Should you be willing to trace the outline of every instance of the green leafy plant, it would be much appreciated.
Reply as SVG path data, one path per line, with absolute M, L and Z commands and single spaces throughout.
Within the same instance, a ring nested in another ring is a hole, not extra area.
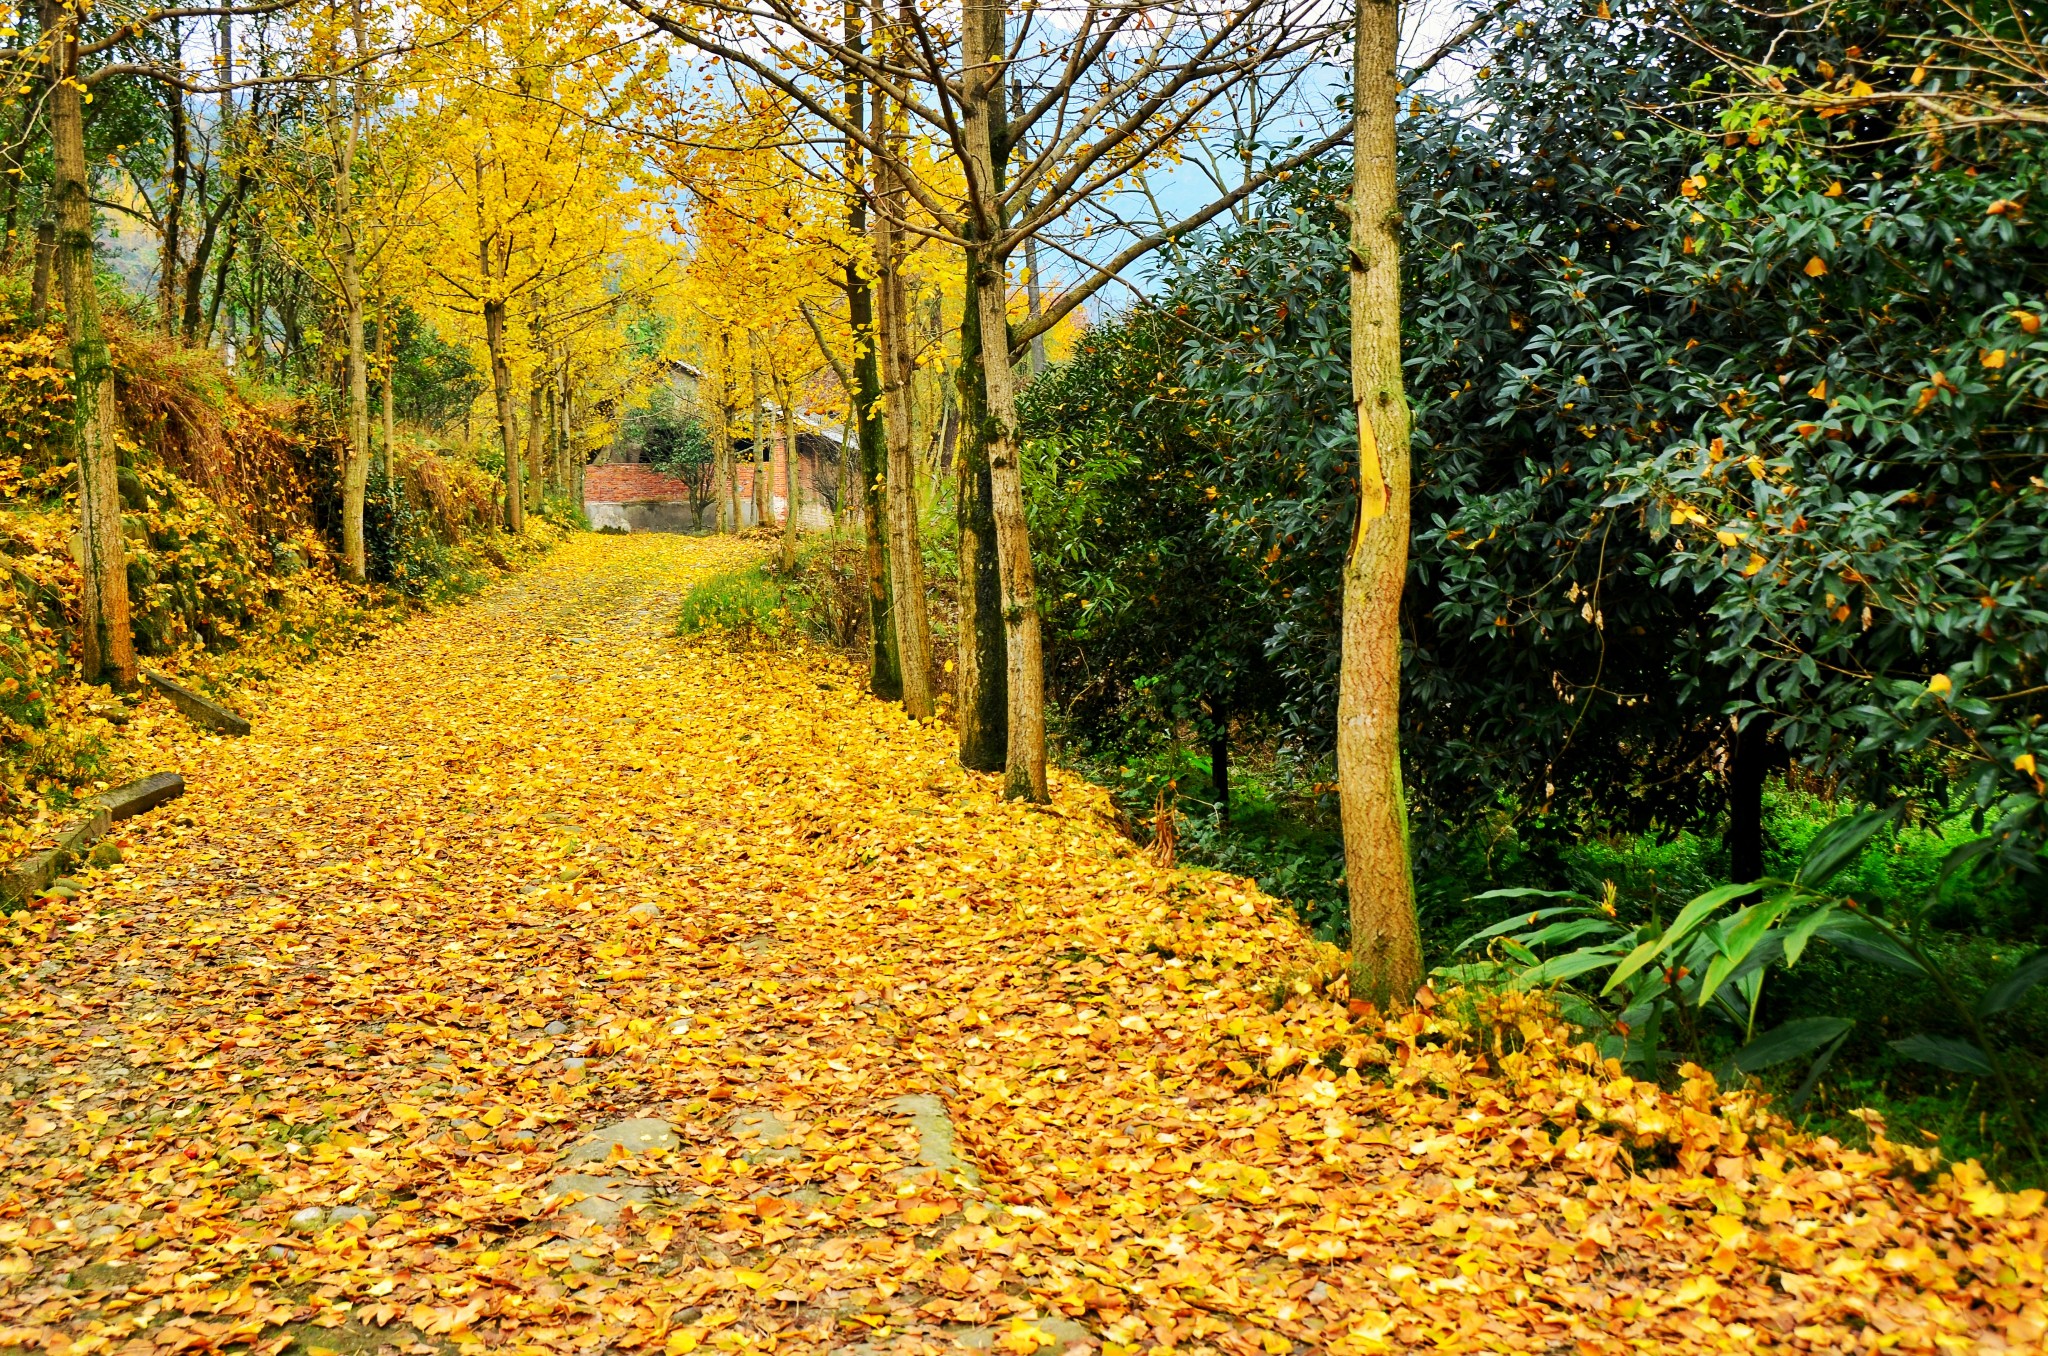
M 1474 900 L 1553 901 L 1480 930 L 1455 948 L 1460 954 L 1484 946 L 1485 959 L 1440 968 L 1437 975 L 1455 982 L 1501 983 L 1514 990 L 1556 987 L 1565 1016 L 1597 1034 L 1601 1052 L 1653 1075 L 1680 1056 L 1710 1061 L 1716 1047 L 1729 1047 L 1716 1071 L 1726 1079 L 1805 1059 L 1813 1061 L 1787 1106 L 1803 1106 L 1855 1023 L 1841 1016 L 1804 1017 L 1758 1032 L 1758 1016 L 1769 976 L 1795 969 L 1815 941 L 1825 942 L 1855 959 L 1930 983 L 1939 991 L 1971 1039 L 1922 1032 L 1889 1042 L 1896 1054 L 1946 1071 L 1989 1080 L 2003 1097 L 2037 1165 L 2042 1157 L 2029 1103 L 1994 1035 L 1994 1022 L 2048 977 L 2048 948 L 2031 953 L 1975 998 L 1963 992 L 1927 948 L 1911 915 L 1888 919 L 1827 888 L 1877 834 L 1898 824 L 1903 806 L 1841 817 L 1815 836 L 1791 877 L 1721 885 L 1691 899 L 1667 925 L 1655 916 L 1632 928 L 1620 918 L 1612 884 L 1598 901 L 1572 892 L 1520 889 L 1488 891 Z M 1977 842 L 1950 854 L 1958 870 L 1982 854 Z

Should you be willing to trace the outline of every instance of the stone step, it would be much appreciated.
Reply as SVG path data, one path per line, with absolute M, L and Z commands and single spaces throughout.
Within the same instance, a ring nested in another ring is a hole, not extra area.
M 144 670 L 144 677 L 167 697 L 177 709 L 195 724 L 232 735 L 245 736 L 251 732 L 251 724 L 246 718 L 156 672 Z

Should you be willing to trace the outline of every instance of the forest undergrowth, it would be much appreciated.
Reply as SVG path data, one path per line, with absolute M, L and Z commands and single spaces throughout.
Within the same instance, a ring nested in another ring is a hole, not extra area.
M 421 606 L 464 596 L 546 550 L 561 537 L 562 515 L 542 516 L 521 539 L 498 534 L 491 482 L 475 466 L 409 441 L 399 445 L 394 471 L 373 477 L 369 537 L 376 550 L 368 586 L 346 583 L 331 538 L 338 497 L 338 431 L 318 402 L 252 386 L 228 373 L 217 353 L 176 346 L 125 317 L 121 293 L 108 290 L 117 394 L 124 432 L 119 473 L 135 641 L 144 666 L 231 704 L 261 699 L 265 683 L 319 654 L 363 643 Z M 118 732 L 137 719 L 177 718 L 147 684 L 123 694 L 78 673 L 77 472 L 54 438 L 71 403 L 61 324 L 31 324 L 16 278 L 0 291 L 0 746 L 0 854 L 11 855 L 75 816 L 74 806 L 109 785 L 162 769 L 135 763 Z
M 1502 1351 L 2034 1349 L 2046 1334 L 2043 1192 L 2006 1192 L 1876 1133 L 1871 1153 L 1797 1133 L 1752 1092 L 1725 1092 L 1695 1069 L 1669 1090 L 1594 1058 L 1536 997 L 1479 1001 L 1447 991 L 1390 1020 L 1345 999 L 1334 953 L 1243 877 L 1163 866 L 1115 832 L 1104 792 L 1065 776 L 1050 807 L 1007 802 L 952 760 L 952 733 L 865 697 L 857 670 L 826 650 L 673 634 L 690 583 L 746 564 L 750 543 L 583 535 L 467 606 L 415 621 L 275 682 L 242 742 L 139 719 L 122 732 L 140 761 L 187 769 L 191 795 L 130 831 L 126 860 L 7 925 L 0 1291 L 0 1348 L 64 1352 L 195 1350 L 864 1350 Z

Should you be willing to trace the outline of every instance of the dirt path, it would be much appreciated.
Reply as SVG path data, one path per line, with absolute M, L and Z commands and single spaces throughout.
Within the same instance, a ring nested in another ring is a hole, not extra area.
M 2042 1195 L 1999 1195 L 1964 1177 L 1919 1195 L 1876 1158 L 1789 1140 L 1742 1099 L 1717 1104 L 1704 1082 L 1671 1096 L 1589 1064 L 1538 1013 L 1497 1012 L 1484 1038 L 1428 1015 L 1362 1026 L 1311 983 L 1318 957 L 1284 913 L 1227 877 L 1155 870 L 1100 822 L 1095 794 L 1066 782 L 1051 813 L 1006 805 L 952 763 L 947 731 L 913 728 L 830 659 L 734 654 L 667 635 L 680 592 L 739 548 L 688 539 L 587 537 L 484 598 L 279 685 L 246 741 L 203 739 L 165 718 L 136 727 L 156 764 L 187 772 L 191 796 L 133 828 L 125 863 L 89 876 L 83 898 L 16 916 L 0 938 L 0 1351 L 803 1350 L 1554 1351 L 2027 1349 L 2044 1335 Z

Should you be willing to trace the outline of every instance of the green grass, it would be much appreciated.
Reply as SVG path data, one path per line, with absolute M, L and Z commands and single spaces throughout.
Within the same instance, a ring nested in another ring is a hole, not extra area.
M 678 615 L 677 633 L 686 636 L 709 632 L 736 632 L 763 639 L 777 639 L 790 633 L 799 623 L 801 605 L 780 582 L 772 576 L 764 563 L 714 575 L 694 586 L 684 599 Z

